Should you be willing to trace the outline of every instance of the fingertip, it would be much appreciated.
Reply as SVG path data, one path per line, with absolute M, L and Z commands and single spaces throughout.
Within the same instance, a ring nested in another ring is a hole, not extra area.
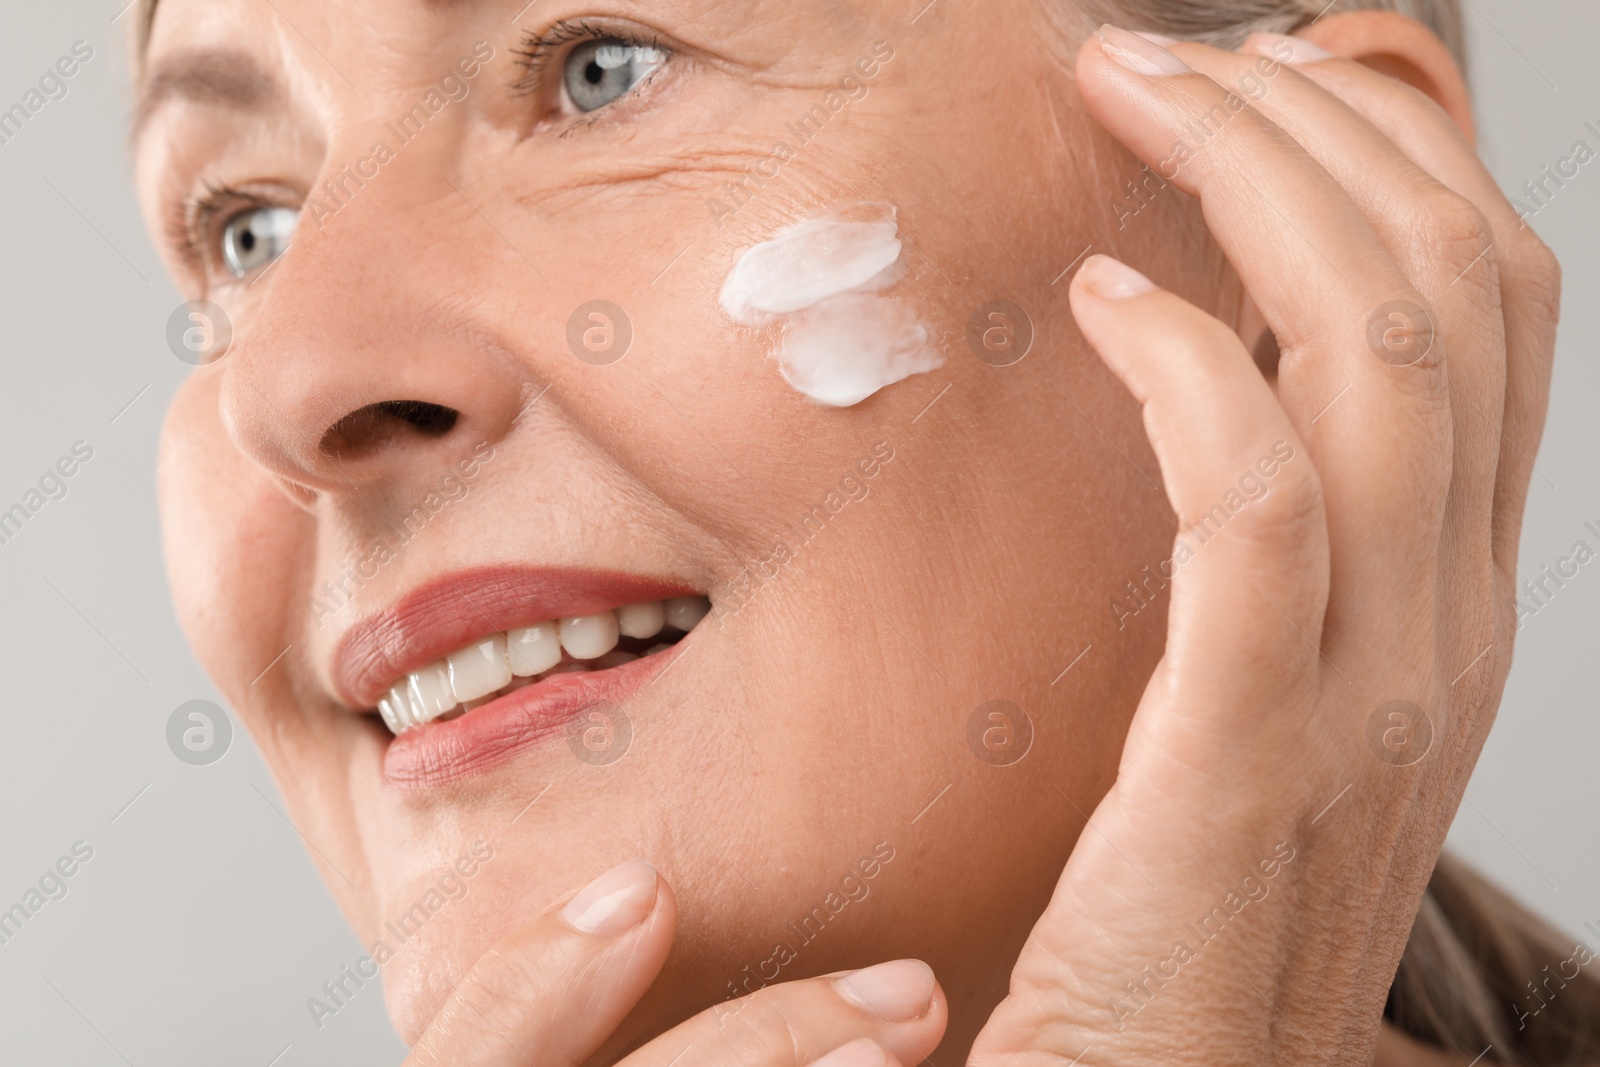
M 920 959 L 902 959 L 879 964 L 836 977 L 833 981 L 841 996 L 861 1009 L 893 1022 L 908 1022 L 924 1017 L 937 1006 L 939 987 L 932 968 Z
M 615 936 L 640 925 L 656 908 L 663 883 L 652 864 L 642 858 L 635 858 L 615 866 L 589 883 L 562 908 L 560 915 L 566 924 L 581 933 L 604 937 Z
M 1142 399 L 1141 390 L 1136 387 L 1135 375 L 1140 350 L 1129 346 L 1130 331 L 1137 336 L 1141 315 L 1127 315 L 1129 301 L 1157 291 L 1158 287 L 1148 277 L 1114 257 L 1098 254 L 1088 258 L 1071 282 L 1069 301 L 1075 321 L 1096 353 L 1111 371 Z
M 1288 65 L 1297 65 L 1318 62 L 1336 57 L 1332 52 L 1305 38 L 1263 31 L 1257 31 L 1246 38 L 1237 51 L 1242 54 L 1258 55 Z
M 1133 32 L 1108 23 L 1101 26 L 1097 35 L 1101 52 L 1110 60 L 1129 70 L 1148 78 L 1158 78 L 1194 72 L 1185 62 L 1165 47 L 1166 42 L 1176 43 L 1175 39 L 1158 34 Z
M 1074 290 L 1107 301 L 1120 301 L 1151 292 L 1158 288 L 1148 277 L 1119 260 L 1105 254 L 1095 254 L 1086 260 L 1073 281 Z

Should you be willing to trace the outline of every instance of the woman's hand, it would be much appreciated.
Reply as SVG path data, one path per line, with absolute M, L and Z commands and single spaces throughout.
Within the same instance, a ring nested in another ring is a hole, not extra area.
M 1071 304 L 1084 334 L 1137 398 L 1181 528 L 1175 548 L 1167 649 L 1134 718 L 1115 785 L 1094 812 L 972 1058 L 976 1064 L 1370 1063 L 1386 994 L 1434 863 L 1500 699 L 1516 627 L 1514 583 L 1519 528 L 1548 393 L 1560 277 L 1553 256 L 1519 220 L 1449 118 L 1417 91 L 1350 61 L 1326 57 L 1294 67 L 1260 64 L 1283 40 L 1258 36 L 1240 55 L 1190 43 L 1173 47 L 1193 72 L 1150 43 L 1110 30 L 1111 50 L 1091 39 L 1078 59 L 1079 90 L 1093 115 L 1171 183 L 1201 199 L 1206 220 L 1281 345 L 1275 388 L 1230 327 L 1104 256 L 1087 261 L 1072 285 Z M 1229 93 L 1251 74 L 1267 88 L 1248 104 Z
M 1117 783 L 1095 811 L 972 1057 L 972 1064 L 1370 1063 L 1385 997 L 1431 869 L 1494 714 L 1510 661 L 1517 538 L 1548 390 L 1559 288 L 1554 258 L 1520 222 L 1449 119 L 1418 93 L 1349 61 L 1326 59 L 1261 75 L 1274 41 L 1259 37 L 1239 55 L 1187 43 L 1176 49 L 1197 72 L 1150 73 L 1171 60 L 1144 42 L 1118 41 L 1145 58 L 1130 71 L 1090 41 L 1079 60 L 1079 90 L 1096 117 L 1171 183 L 1202 200 L 1207 221 L 1281 345 L 1275 389 L 1229 327 L 1103 256 L 1088 260 L 1072 286 L 1072 307 L 1088 339 L 1138 398 L 1179 520 L 1167 649 L 1131 727 Z M 408 1060 L 412 1067 L 581 1063 L 596 1052 L 656 976 L 671 940 L 674 906 L 667 886 L 637 862 L 619 869 L 499 944 L 465 978 Z M 774 986 L 703 1013 L 626 1057 L 628 1067 L 914 1064 L 943 1034 L 945 1001 L 925 966 L 907 962 Z M 1253 71 L 1269 88 L 1247 106 L 1227 92 Z M 1193 148 L 1174 170 L 1174 145 Z
M 566 901 L 557 903 L 490 949 L 464 977 L 414 1048 L 406 1067 L 576 1067 L 597 1052 L 657 977 L 673 938 L 677 907 L 670 889 L 649 864 L 637 859 L 614 868 Z M 890 1067 L 916 1062 L 943 1037 L 947 1004 L 928 966 L 908 959 L 852 972 L 769 986 L 750 996 L 716 1005 L 621 1059 L 622 1067 L 800 1067 L 828 1056 L 824 1067 Z

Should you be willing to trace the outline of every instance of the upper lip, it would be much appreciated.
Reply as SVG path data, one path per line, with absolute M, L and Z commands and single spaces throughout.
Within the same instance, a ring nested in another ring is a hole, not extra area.
M 491 566 L 444 574 L 414 589 L 389 606 L 359 621 L 338 642 L 332 658 L 332 680 L 337 691 L 350 706 L 370 709 L 397 679 L 492 633 L 549 620 L 594 614 L 621 606 L 694 594 L 694 590 L 681 582 L 591 569 Z

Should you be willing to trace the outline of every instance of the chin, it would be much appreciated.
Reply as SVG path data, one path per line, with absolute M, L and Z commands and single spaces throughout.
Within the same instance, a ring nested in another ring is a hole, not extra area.
M 440 917 L 409 941 L 397 947 L 394 955 L 382 968 L 382 985 L 387 1013 L 397 1033 L 409 1046 L 415 1044 L 448 1000 L 458 983 L 496 939 L 485 930 L 486 926 L 513 928 L 519 919 L 488 914 L 467 914 Z M 384 937 L 393 942 L 393 935 L 374 935 L 374 942 Z

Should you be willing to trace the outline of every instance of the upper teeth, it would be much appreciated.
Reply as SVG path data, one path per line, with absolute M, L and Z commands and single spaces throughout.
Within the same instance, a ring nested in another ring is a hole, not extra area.
M 446 715 L 462 705 L 481 703 L 500 690 L 528 683 L 518 681 L 551 672 L 561 664 L 563 649 L 573 660 L 590 661 L 600 659 L 615 648 L 620 636 L 649 639 L 668 626 L 687 633 L 710 611 L 706 597 L 694 596 L 631 605 L 593 615 L 571 617 L 490 635 L 399 679 L 377 703 L 385 724 L 396 734 Z

